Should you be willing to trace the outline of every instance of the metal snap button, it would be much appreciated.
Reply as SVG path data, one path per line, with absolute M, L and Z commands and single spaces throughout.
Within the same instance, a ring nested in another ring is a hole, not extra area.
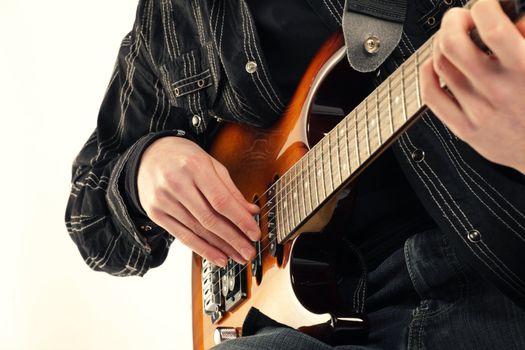
M 433 17 L 430 17 L 426 20 L 428 21 L 426 21 L 429 26 L 434 26 L 436 24 L 436 20 L 435 17 L 431 16 Z
M 177 98 L 178 97 L 179 97 L 181 93 L 180 94 L 180 90 L 179 88 L 175 88 L 174 91 L 174 92 Z
M 195 127 L 199 127 L 202 122 L 202 118 L 200 116 L 196 115 L 195 114 L 192 118 L 192 125 Z
M 444 0 L 444 3 L 449 6 L 453 3 L 454 0 Z
M 256 72 L 257 70 L 257 63 L 254 61 L 250 61 L 246 64 L 245 68 L 248 73 L 252 74 Z
M 477 230 L 472 230 L 468 232 L 467 237 L 470 242 L 474 243 L 478 243 L 481 239 L 481 233 Z
M 142 230 L 146 232 L 151 231 L 152 229 L 152 227 L 148 225 L 143 225 L 141 226 L 141 230 Z
M 380 41 L 378 37 L 374 36 L 370 36 L 364 43 L 364 47 L 366 51 L 370 54 L 374 54 L 378 52 L 380 47 Z
M 411 157 L 414 162 L 418 163 L 422 162 L 425 158 L 425 153 L 424 151 L 420 149 L 417 149 L 412 152 Z
M 202 79 L 201 79 L 197 81 L 197 84 L 199 88 L 201 88 L 205 85 L 205 81 Z

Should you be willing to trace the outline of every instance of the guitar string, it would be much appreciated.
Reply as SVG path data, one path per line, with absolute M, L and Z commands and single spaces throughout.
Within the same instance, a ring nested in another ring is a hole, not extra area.
M 413 56 L 413 60 L 421 60 L 421 62 L 417 62 L 409 74 L 414 75 L 413 79 L 409 80 L 408 82 L 404 82 L 403 79 L 399 79 L 396 85 L 393 86 L 393 88 L 396 88 L 403 84 L 411 84 L 420 77 L 419 75 L 414 73 L 416 70 L 416 68 L 419 68 L 421 64 L 428 56 L 428 49 L 431 48 L 431 45 L 426 45 L 430 40 L 421 47 L 394 72 L 394 74 L 399 70 L 406 64 L 408 65 Z M 397 76 L 392 75 L 379 85 L 377 89 L 378 93 L 385 92 L 384 90 L 388 89 L 392 90 L 392 86 L 383 86 L 384 85 L 389 85 L 384 83 L 391 79 L 390 84 Z M 364 102 L 370 98 L 371 94 L 362 102 L 351 112 L 347 116 L 348 118 L 353 113 L 356 121 L 359 113 L 355 113 L 362 104 Z M 283 185 L 279 193 L 282 193 L 287 187 L 291 186 L 291 182 L 295 179 L 292 177 L 289 182 Z M 269 243 L 265 246 L 264 246 L 256 256 L 256 258 L 258 257 L 270 247 L 271 243 Z M 238 277 L 246 269 L 248 265 L 243 265 L 236 263 L 234 263 L 244 267 L 240 268 L 242 269 L 232 278 Z M 274 233 L 277 228 L 278 227 L 274 227 L 276 228 L 268 232 L 268 234 L 262 236 L 261 241 L 269 236 Z M 272 211 L 278 205 L 274 205 L 274 206 L 268 209 L 264 215 L 259 218 L 266 218 L 268 213 Z M 416 94 L 415 98 L 411 98 L 410 100 L 404 101 L 407 106 L 412 103 L 415 99 L 419 99 L 419 96 Z M 359 129 L 359 122 L 357 131 L 363 131 L 368 128 L 368 124 L 365 120 L 365 126 L 361 129 Z M 225 274 L 229 274 L 233 270 L 235 269 L 235 266 L 225 271 Z M 336 137 L 338 141 L 347 135 L 345 135 Z M 320 167 L 323 167 L 327 163 L 323 161 Z M 261 210 L 266 209 L 267 204 L 260 208 Z M 218 285 L 222 281 L 217 281 L 213 286 Z M 291 169 L 290 169 L 286 172 L 285 172 L 281 178 L 285 176 Z M 278 191 L 271 199 L 276 199 Z M 346 131 L 355 131 L 355 129 L 350 128 Z M 264 195 L 266 194 L 271 190 L 269 189 L 262 194 Z M 377 112 L 377 107 L 371 111 Z M 311 171 L 311 166 L 309 166 L 307 171 Z M 313 147 L 310 151 L 314 149 L 319 143 Z M 388 91 L 386 96 L 382 96 L 383 98 L 388 96 Z M 383 87 L 383 91 L 379 91 L 379 90 Z M 314 158 L 314 160 L 318 160 L 320 158 Z M 347 119 L 346 116 L 343 120 L 343 121 Z M 270 203 L 269 199 L 266 203 Z M 411 94 L 411 97 L 414 97 L 413 94 Z M 382 103 L 385 100 L 381 100 Z M 362 107 L 363 110 L 366 107 Z M 362 118 L 358 120 L 364 120 Z M 323 146 L 323 152 L 324 150 L 324 144 Z M 338 127 L 336 126 L 334 129 Z M 317 170 L 318 168 L 314 169 Z M 391 104 L 391 102 L 388 103 Z M 406 120 L 406 115 L 405 118 Z

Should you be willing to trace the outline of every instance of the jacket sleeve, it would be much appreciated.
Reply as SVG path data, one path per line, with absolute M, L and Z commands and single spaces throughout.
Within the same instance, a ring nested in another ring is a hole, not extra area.
M 134 28 L 122 41 L 114 71 L 101 106 L 96 129 L 74 161 L 72 173 L 72 187 L 66 211 L 66 227 L 89 268 L 119 276 L 144 275 L 149 268 L 160 265 L 164 260 L 173 238 L 147 218 L 136 199 L 136 188 L 134 175 L 144 149 L 157 138 L 168 135 L 182 136 L 186 132 L 180 129 L 183 111 L 170 105 L 155 68 L 142 32 L 140 3 Z

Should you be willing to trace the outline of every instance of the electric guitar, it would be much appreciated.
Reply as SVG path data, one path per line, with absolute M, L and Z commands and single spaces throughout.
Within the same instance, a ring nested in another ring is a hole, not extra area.
M 348 64 L 342 35 L 337 35 L 326 43 L 313 60 L 302 80 L 287 111 L 277 124 L 268 129 L 256 129 L 238 124 L 226 124 L 219 132 L 210 153 L 227 167 L 234 181 L 245 197 L 260 206 L 261 211 L 257 218 L 261 228 L 262 238 L 256 245 L 257 257 L 247 267 L 231 261 L 225 268 L 218 268 L 195 254 L 192 259 L 193 337 L 195 350 L 208 349 L 218 342 L 240 336 L 242 323 L 250 308 L 255 307 L 271 318 L 295 328 L 321 325 L 350 323 L 351 327 L 365 326 L 366 319 L 359 315 L 341 315 L 341 305 L 335 294 L 335 283 L 329 277 L 333 275 L 335 258 L 329 248 L 323 242 L 327 240 L 324 234 L 301 234 L 307 232 L 321 232 L 330 220 L 334 211 L 337 194 L 352 184 L 353 180 L 386 148 L 402 133 L 413 124 L 426 109 L 421 100 L 419 68 L 431 56 L 432 38 L 427 41 L 388 78 L 363 100 L 359 93 L 359 84 Z M 520 15 L 525 7 L 524 1 L 504 1 L 503 5 L 510 17 L 521 25 Z

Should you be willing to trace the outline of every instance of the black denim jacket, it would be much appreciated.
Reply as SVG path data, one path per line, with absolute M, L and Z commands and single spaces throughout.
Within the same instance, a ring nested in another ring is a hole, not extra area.
M 262 127 L 269 125 L 281 116 L 286 104 L 269 74 L 251 15 L 244 0 L 140 0 L 133 29 L 122 42 L 114 72 L 100 110 L 97 127 L 74 162 L 72 178 L 72 190 L 66 211 L 66 224 L 69 232 L 89 267 L 119 276 L 144 275 L 149 268 L 162 264 L 173 238 L 149 220 L 137 203 L 135 176 L 142 151 L 154 140 L 167 134 L 190 137 L 205 148 L 218 120 L 246 123 Z M 427 113 L 392 146 L 403 170 L 428 211 L 467 263 L 471 265 L 521 305 L 525 304 L 525 201 L 525 186 L 522 176 L 512 170 L 490 163 L 457 138 L 433 115 Z M 411 0 L 402 38 L 398 47 L 381 68 L 380 78 L 384 79 L 435 30 L 444 11 L 450 6 L 464 5 L 456 0 L 448 6 L 444 1 Z M 344 0 L 308 0 L 328 26 L 336 30 L 340 28 Z

